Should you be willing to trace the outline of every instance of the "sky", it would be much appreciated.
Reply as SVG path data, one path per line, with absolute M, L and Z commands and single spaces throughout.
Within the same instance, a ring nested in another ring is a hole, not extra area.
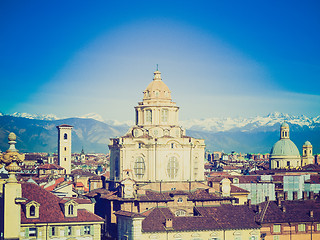
M 95 113 L 101 115 L 103 119 L 123 121 L 134 120 L 134 108 L 143 97 L 142 93 L 151 81 L 157 64 L 162 74 L 162 79 L 171 90 L 173 99 L 180 108 L 180 120 L 227 117 L 266 115 L 273 112 L 279 112 L 312 117 L 320 115 L 320 1 L 314 1 L 123 1 L 58 1 L 23 1 L 1 0 L 0 5 L 0 78 L 1 82 L 0 105 L 0 112 L 7 114 L 18 112 L 34 114 L 53 114 L 59 117 L 72 117 Z

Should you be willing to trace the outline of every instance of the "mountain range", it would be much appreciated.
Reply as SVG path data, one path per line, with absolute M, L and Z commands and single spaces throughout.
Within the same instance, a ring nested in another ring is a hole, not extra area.
M 290 138 L 297 146 L 300 152 L 302 151 L 302 146 L 305 141 L 309 141 L 313 144 L 314 153 L 320 153 L 320 116 L 310 118 L 304 115 L 296 116 L 276 112 L 267 115 L 247 118 L 242 117 L 234 118 L 223 118 L 197 119 L 181 121 L 181 125 L 186 129 L 187 135 L 198 138 L 205 139 L 207 150 L 211 151 L 220 151 L 229 152 L 233 151 L 245 153 L 265 153 L 269 152 L 274 143 L 279 139 L 279 134 L 280 124 L 285 121 L 290 125 Z M 59 119 L 54 114 L 46 115 L 34 115 L 26 113 L 15 113 L 11 115 L 0 114 L 0 148 L 3 152 L 8 148 L 7 139 L 8 133 L 12 131 L 16 133 L 17 137 L 17 149 L 23 152 L 57 152 L 57 131 L 56 126 L 62 124 L 68 124 L 73 126 L 72 144 L 73 152 L 80 152 L 83 146 L 85 152 L 108 153 L 108 148 L 109 138 L 124 135 L 133 122 L 129 121 L 123 122 L 112 120 L 105 121 L 100 115 L 92 113 L 78 117 L 63 119 Z

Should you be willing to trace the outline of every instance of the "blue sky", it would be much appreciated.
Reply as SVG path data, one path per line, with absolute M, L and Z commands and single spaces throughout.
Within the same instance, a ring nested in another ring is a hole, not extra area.
M 54 114 L 60 117 L 80 116 L 92 112 L 100 114 L 104 119 L 122 120 L 134 120 L 134 107 L 142 98 L 142 92 L 152 80 L 153 74 L 158 63 L 164 81 L 172 91 L 173 100 L 181 107 L 179 119 L 202 118 L 228 116 L 245 116 L 264 115 L 275 111 L 297 115 L 318 116 L 320 111 L 320 5 L 319 1 L 81 1 L 18 1 L 2 0 L 0 5 L 0 76 L 1 82 L 0 111 L 9 114 L 17 111 L 38 114 Z

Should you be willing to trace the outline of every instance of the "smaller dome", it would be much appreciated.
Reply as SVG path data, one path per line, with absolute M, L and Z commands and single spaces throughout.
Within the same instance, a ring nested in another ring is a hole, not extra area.
M 281 139 L 275 143 L 271 150 L 270 155 L 273 156 L 300 156 L 299 150 L 298 149 L 294 143 L 289 139 Z
M 144 91 L 144 99 L 162 99 L 171 100 L 171 93 L 169 89 L 166 84 L 162 81 L 161 76 L 161 72 L 157 70 L 157 71 L 154 72 L 154 78 L 153 80 Z
M 281 127 L 289 127 L 289 125 L 285 122 L 284 121 L 281 125 Z
M 312 146 L 312 144 L 308 141 L 307 141 L 303 144 L 307 146 Z

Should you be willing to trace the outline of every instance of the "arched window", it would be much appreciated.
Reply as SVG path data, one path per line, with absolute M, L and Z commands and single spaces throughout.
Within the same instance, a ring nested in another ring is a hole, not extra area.
M 72 204 L 71 203 L 68 207 L 68 215 L 73 215 L 74 213 L 74 209 Z
M 35 216 L 35 207 L 33 204 L 30 208 L 30 216 Z
M 67 140 L 68 136 L 67 137 L 67 133 L 64 133 L 64 139 Z
M 185 216 L 186 215 L 186 211 L 179 209 L 181 210 L 177 210 L 175 213 L 176 216 Z
M 170 156 L 167 166 L 167 173 L 169 177 L 169 178 L 174 179 L 177 175 L 179 167 L 179 164 L 176 157 L 172 156 L 171 158 Z
M 137 157 L 135 162 L 134 165 L 134 173 L 137 178 L 138 179 L 142 179 L 144 175 L 145 171 L 145 163 L 143 158 L 141 157 Z

